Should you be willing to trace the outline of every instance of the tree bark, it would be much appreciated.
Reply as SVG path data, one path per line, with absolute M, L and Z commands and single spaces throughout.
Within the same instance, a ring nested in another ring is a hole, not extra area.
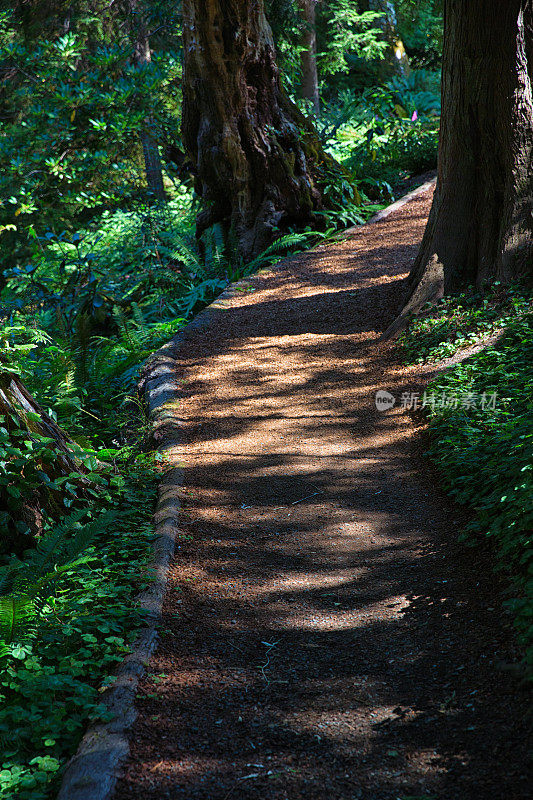
M 533 278 L 533 108 L 532 89 L 533 67 L 533 0 L 445 0 L 441 130 L 440 135 L 437 185 L 423 241 L 409 277 L 410 298 L 402 313 L 385 334 L 387 338 L 399 331 L 423 304 L 447 294 L 459 293 L 472 284 L 479 289 L 496 280 L 506 283 L 521 277 Z
M 298 0 L 301 19 L 303 25 L 301 42 L 303 49 L 301 53 L 301 61 L 302 81 L 300 89 L 300 94 L 302 98 L 312 101 L 315 114 L 320 115 L 320 105 L 317 64 L 316 27 L 316 0 Z
M 313 127 L 287 97 L 281 86 L 271 31 L 264 13 L 263 0 L 183 0 L 184 75 L 183 86 L 182 138 L 197 175 L 196 186 L 204 207 L 197 220 L 197 235 L 218 222 L 226 232 L 232 230 L 243 258 L 249 260 L 258 254 L 290 226 L 301 227 L 321 224 L 315 214 L 324 206 L 323 186 L 350 181 L 350 175 L 323 151 Z

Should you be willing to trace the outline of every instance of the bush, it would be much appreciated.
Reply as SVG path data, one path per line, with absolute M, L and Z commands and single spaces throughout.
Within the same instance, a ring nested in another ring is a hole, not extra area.
M 0 571 L 0 797 L 28 800 L 43 800 L 53 794 L 63 764 L 75 748 L 89 720 L 105 717 L 105 710 L 99 699 L 99 691 L 108 674 L 129 650 L 142 619 L 133 599 L 142 586 L 152 529 L 147 511 L 153 503 L 154 487 L 143 465 L 139 464 L 122 475 L 108 475 L 98 502 L 65 516 L 60 524 L 48 526 L 36 549 L 27 551 L 23 560 L 12 557 Z M 98 508 L 120 506 L 120 515 L 103 514 Z

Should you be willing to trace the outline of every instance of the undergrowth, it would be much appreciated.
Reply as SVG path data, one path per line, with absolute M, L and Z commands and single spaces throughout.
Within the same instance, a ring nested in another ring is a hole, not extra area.
M 49 526 L 34 550 L 25 553 L 21 560 L 13 555 L 0 571 L 0 742 L 1 746 L 0 797 L 28 800 L 45 800 L 56 788 L 61 768 L 76 746 L 89 719 L 106 719 L 106 711 L 100 700 L 100 692 L 107 682 L 108 675 L 129 650 L 142 621 L 134 599 L 147 577 L 145 568 L 153 533 L 149 510 L 153 504 L 155 491 L 148 464 L 138 460 L 133 467 L 100 472 L 98 496 L 65 515 L 59 524 Z
M 349 91 L 342 92 L 324 112 L 321 131 L 322 138 L 330 153 L 356 175 L 363 200 L 363 210 L 368 202 L 391 202 L 401 189 L 403 179 L 436 168 L 440 116 L 439 73 L 414 69 L 408 78 L 396 78 L 381 86 L 371 87 L 358 96 Z
M 473 510 L 474 515 L 462 538 L 473 545 L 488 541 L 493 547 L 496 569 L 505 575 L 510 589 L 506 604 L 514 617 L 521 641 L 525 647 L 528 672 L 533 675 L 533 373 L 533 318 L 530 292 L 516 287 L 506 290 L 498 286 L 485 297 L 474 295 L 446 299 L 438 309 L 413 322 L 402 342 L 409 361 L 431 361 L 451 355 L 464 346 L 475 343 L 490 331 L 502 329 L 497 340 L 434 379 L 428 386 L 427 393 L 447 401 L 428 404 L 433 444 L 430 453 L 442 474 L 445 486 L 456 500 Z M 453 398 L 469 398 L 469 402 L 454 402 Z M 494 402 L 482 402 L 483 397 L 492 397 Z

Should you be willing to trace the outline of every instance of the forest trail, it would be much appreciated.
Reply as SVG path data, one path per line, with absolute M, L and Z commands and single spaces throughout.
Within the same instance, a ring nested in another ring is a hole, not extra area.
M 398 407 L 383 413 L 375 408 L 375 390 L 419 391 L 427 377 L 423 368 L 402 368 L 392 345 L 377 342 L 401 304 L 402 282 L 421 240 L 431 198 L 429 190 L 387 218 L 244 281 L 226 308 L 211 312 L 210 328 L 186 330 L 179 359 L 181 446 L 172 450 L 176 464 L 184 463 L 183 512 L 164 610 L 162 639 L 140 688 L 139 717 L 131 732 L 132 752 L 114 796 L 120 800 L 174 798 L 193 800 L 430 800 L 525 800 L 531 790 L 526 773 L 528 738 L 519 683 L 497 666 L 513 657 L 509 619 L 501 612 L 494 577 L 480 555 L 455 544 L 461 520 L 439 489 L 426 457 L 424 420 Z

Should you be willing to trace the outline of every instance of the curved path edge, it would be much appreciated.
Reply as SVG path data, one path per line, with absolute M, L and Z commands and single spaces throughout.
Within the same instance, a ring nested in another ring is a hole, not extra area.
M 113 715 L 111 722 L 91 723 L 82 739 L 75 754 L 67 764 L 57 800 L 108 800 L 112 797 L 121 767 L 130 752 L 128 732 L 136 718 L 135 697 L 139 681 L 157 644 L 157 633 L 167 581 L 169 565 L 173 555 L 180 508 L 179 494 L 183 481 L 182 469 L 178 467 L 166 472 L 160 484 L 154 517 L 156 538 L 154 544 L 151 571 L 154 577 L 150 587 L 138 597 L 139 606 L 147 612 L 147 622 L 130 653 L 119 668 L 113 685 L 102 694 L 102 701 Z M 181 424 L 177 411 L 179 388 L 175 380 L 175 369 L 183 336 L 180 332 L 150 357 L 143 368 L 138 390 L 144 397 L 147 405 L 152 437 L 163 460 L 180 441 Z M 212 303 L 204 309 L 186 326 L 188 330 L 208 328 L 211 321 L 211 312 L 223 310 L 237 293 L 240 284 L 250 281 L 248 277 L 231 285 Z M 433 178 L 405 195 L 370 218 L 365 226 L 384 219 L 433 186 L 437 178 Z M 337 235 L 343 238 L 349 236 L 363 226 L 354 226 Z M 276 269 L 276 265 L 268 267 L 254 274 L 265 274 Z

